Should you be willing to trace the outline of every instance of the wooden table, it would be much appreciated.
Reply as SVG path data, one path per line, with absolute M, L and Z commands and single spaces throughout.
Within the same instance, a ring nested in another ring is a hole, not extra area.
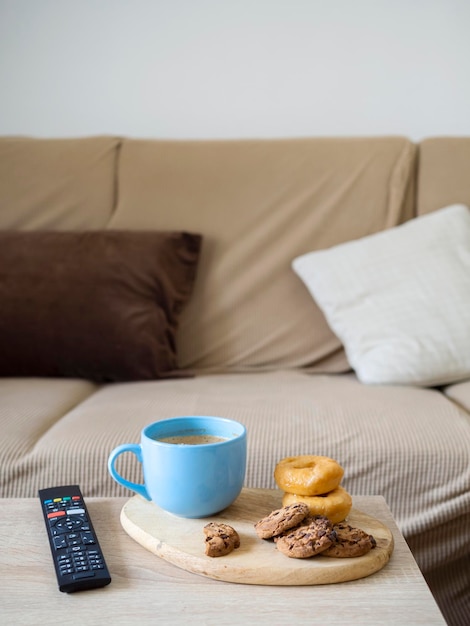
M 395 546 L 391 559 L 382 570 L 366 578 L 339 584 L 291 587 L 246 585 L 217 581 L 185 571 L 161 559 L 142 547 L 126 534 L 120 523 L 120 512 L 127 498 L 85 498 L 113 580 L 107 588 L 64 595 L 58 589 L 38 499 L 1 499 L 2 521 L 0 536 L 0 615 L 3 624 L 36 626 L 54 623 L 103 625 L 156 624 L 205 624 L 212 625 L 245 624 L 294 625 L 298 624 L 361 625 L 445 625 L 444 620 L 383 498 L 375 497 L 353 497 L 354 506 L 386 524 L 393 531 Z

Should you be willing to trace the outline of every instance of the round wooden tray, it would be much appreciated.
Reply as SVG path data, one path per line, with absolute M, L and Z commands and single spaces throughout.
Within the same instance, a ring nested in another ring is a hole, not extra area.
M 351 525 L 356 526 L 373 535 L 377 541 L 377 547 L 362 557 L 341 559 L 326 557 L 320 555 L 307 559 L 292 559 L 278 552 L 273 541 L 258 539 L 254 529 L 254 524 L 273 510 L 281 507 L 281 491 L 257 489 L 243 489 L 235 503 L 219 514 L 203 519 L 186 519 L 177 517 L 160 509 L 154 504 L 138 496 L 131 498 L 124 506 L 121 512 L 121 523 L 125 531 L 136 541 L 149 551 L 183 569 L 218 580 L 247 584 L 274 585 L 315 585 L 344 582 L 365 577 L 382 569 L 388 561 L 393 550 L 393 537 L 391 531 L 379 521 L 353 508 L 347 520 Z M 241 543 L 238 549 L 223 557 L 212 558 L 205 555 L 203 527 L 210 521 L 217 521 L 229 524 L 237 530 Z

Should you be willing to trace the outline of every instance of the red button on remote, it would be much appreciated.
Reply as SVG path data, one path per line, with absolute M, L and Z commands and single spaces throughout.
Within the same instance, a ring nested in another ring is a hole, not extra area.
M 55 512 L 47 514 L 48 519 L 54 518 L 57 517 L 64 516 L 66 515 L 65 511 L 58 511 L 60 512 Z

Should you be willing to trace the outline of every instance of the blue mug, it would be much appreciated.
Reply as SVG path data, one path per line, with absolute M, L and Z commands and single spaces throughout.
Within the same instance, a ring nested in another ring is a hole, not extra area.
M 246 473 L 247 441 L 246 428 L 242 424 L 226 418 L 207 416 L 186 416 L 161 420 L 148 425 L 141 431 L 141 444 L 123 444 L 112 450 L 108 460 L 108 470 L 117 483 L 152 501 L 162 509 L 179 516 L 189 518 L 203 518 L 220 512 L 235 501 L 242 489 Z M 126 452 L 133 452 L 142 465 L 144 484 L 138 484 L 125 479 L 116 471 L 115 464 L 117 457 Z

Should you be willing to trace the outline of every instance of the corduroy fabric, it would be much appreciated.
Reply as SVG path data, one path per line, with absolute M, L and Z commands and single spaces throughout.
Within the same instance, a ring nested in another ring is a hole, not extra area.
M 470 379 L 457 384 L 447 386 L 443 390 L 446 396 L 470 414 Z
M 72 409 L 95 392 L 98 386 L 88 381 L 75 379 L 15 378 L 0 378 L 0 430 L 2 434 L 0 441 L 0 497 L 22 497 L 27 493 L 32 497 L 36 495 L 34 476 L 47 465 L 46 471 L 51 479 L 50 485 L 57 484 L 62 469 L 52 462 L 45 462 L 35 454 L 35 448 L 43 438 L 48 438 L 50 429 Z M 32 458 L 32 463 L 28 463 L 28 458 Z
M 66 483 L 78 482 L 86 495 L 132 495 L 112 481 L 107 472 L 107 457 L 112 448 L 122 443 L 140 441 L 140 429 L 149 422 L 175 415 L 207 414 L 234 418 L 244 423 L 248 430 L 248 467 L 246 485 L 252 487 L 274 487 L 273 471 L 276 461 L 284 456 L 306 453 L 323 454 L 337 459 L 346 468 L 342 484 L 352 494 L 384 496 L 450 624 L 464 624 L 458 618 L 469 606 L 468 586 L 470 582 L 468 533 L 470 514 L 470 416 L 437 390 L 395 386 L 364 386 L 352 375 L 332 376 L 280 371 L 271 373 L 202 376 L 174 381 L 143 382 L 79 388 L 86 397 L 61 418 L 50 421 L 14 460 L 9 459 L 10 471 L 0 482 L 3 497 L 34 496 L 39 488 L 46 486 L 58 476 Z M 32 422 L 43 411 L 37 401 L 37 388 L 25 380 L 10 389 L 12 406 L 18 414 L 28 414 Z M 141 482 L 140 468 L 132 454 L 120 458 L 119 471 L 135 482 Z M 0 424 L 5 440 L 11 440 L 12 415 L 3 405 L 0 409 Z M 51 402 L 55 402 L 57 388 L 50 387 Z

